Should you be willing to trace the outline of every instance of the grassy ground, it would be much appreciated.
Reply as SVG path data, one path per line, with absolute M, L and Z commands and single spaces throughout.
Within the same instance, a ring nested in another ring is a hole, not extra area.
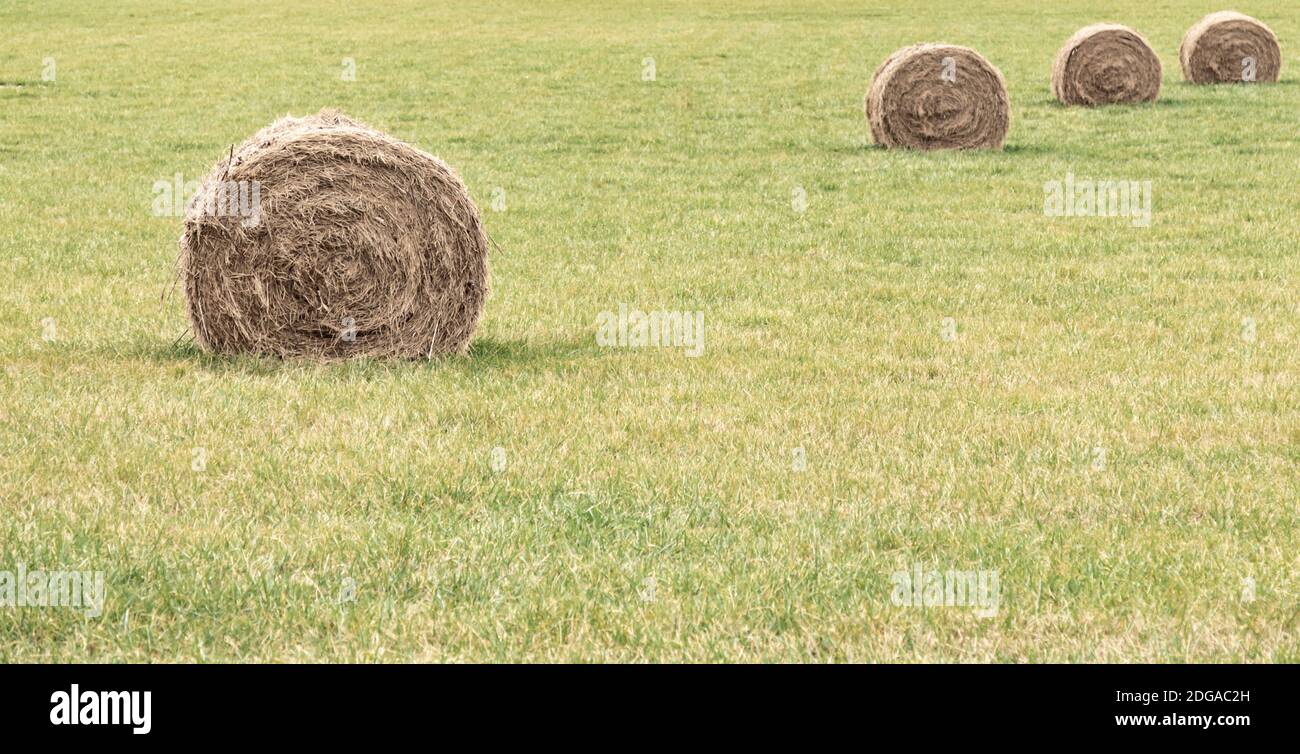
M 1088 0 L 1057 9 L 1038 2 L 500 3 L 120 3 L 0 3 L 0 568 L 103 570 L 108 600 L 99 619 L 69 609 L 0 607 L 0 661 L 775 660 L 1300 661 L 1300 572 L 1299 211 L 1300 20 L 1292 0 L 1251 0 L 1235 7 L 1269 22 L 1284 44 L 1283 82 L 1265 87 L 1183 85 L 1176 50 L 1183 31 L 1213 6 L 1185 0 L 1138 4 Z M 184 300 L 169 290 L 180 220 L 153 215 L 154 181 L 199 178 L 232 145 L 283 113 L 305 114 L 328 104 L 441 156 L 462 171 L 495 241 L 493 295 L 471 357 L 441 363 L 316 365 L 205 357 L 185 342 Z M 893 49 L 922 39 L 972 44 L 1004 71 L 1014 108 L 1007 150 L 991 154 L 898 154 L 871 148 L 860 102 L 874 67 Z M 1165 88 L 1154 106 L 1088 111 L 1056 106 L 1047 88 L 1052 55 L 1076 28 L 1099 19 L 1126 22 L 1148 35 L 1165 66 Z M 1044 184 L 1070 175 L 1152 182 L 1152 222 L 1044 216 Z M 601 348 L 595 341 L 597 316 L 620 306 L 705 313 L 705 351 Z M 996 573 L 998 612 L 895 605 L 893 573 L 915 567 Z M 356 61 L 356 81 L 342 81 L 343 58 Z

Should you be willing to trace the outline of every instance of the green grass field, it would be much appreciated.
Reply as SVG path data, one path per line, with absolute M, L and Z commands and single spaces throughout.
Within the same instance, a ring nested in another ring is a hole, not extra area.
M 1232 7 L 1269 22 L 1284 46 L 1279 85 L 1196 87 L 1182 83 L 1176 53 L 1183 31 L 1215 6 L 1184 0 L 1139 4 L 1087 0 L 1058 8 L 1027 0 L 936 2 L 271 3 L 9 2 L 0 3 L 0 569 L 103 571 L 107 598 L 99 618 L 71 608 L 0 607 L 0 661 L 1300 661 L 1300 225 L 1300 17 L 1292 0 L 1250 0 Z M 330 105 L 442 157 L 462 172 L 493 239 L 493 292 L 470 356 L 443 362 L 315 364 L 207 357 L 188 341 L 183 293 L 172 288 L 180 219 L 153 213 L 155 181 L 198 180 L 228 149 L 280 115 L 312 113 Z M 973 45 L 1005 73 L 1014 112 L 1005 152 L 901 153 L 872 148 L 861 102 L 874 68 L 896 47 L 927 40 Z M 1150 38 L 1166 69 L 1158 103 L 1093 111 L 1059 107 L 1048 92 L 1052 56 L 1076 28 L 1101 19 L 1130 24 Z M 1045 217 L 1043 184 L 1068 177 L 1152 182 L 1150 228 L 1116 217 Z M 620 307 L 704 313 L 705 349 L 600 347 L 597 318 Z M 999 609 L 896 605 L 894 573 L 915 568 L 996 573 Z

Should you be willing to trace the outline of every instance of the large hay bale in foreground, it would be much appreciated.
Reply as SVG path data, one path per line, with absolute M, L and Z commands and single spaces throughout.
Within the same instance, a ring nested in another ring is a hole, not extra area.
M 187 211 L 180 243 L 180 270 L 195 338 L 203 348 L 222 354 L 249 353 L 318 359 L 362 357 L 427 358 L 465 352 L 481 315 L 488 287 L 487 240 L 476 209 L 457 173 L 438 158 L 331 110 L 314 116 L 282 118 L 237 147 L 211 171 Z M 226 211 L 229 192 L 238 193 L 245 211 Z
M 1277 38 L 1270 28 L 1258 20 L 1234 11 L 1222 11 L 1207 15 L 1189 29 L 1182 40 L 1179 51 L 1181 67 L 1185 80 L 1198 84 L 1272 82 L 1278 81 L 1281 67 L 1281 52 Z
M 943 149 L 1002 148 L 1009 127 L 1010 109 L 1005 82 L 1000 71 L 974 50 L 960 46 L 926 43 L 901 49 L 889 56 L 876 71 L 866 98 L 865 109 L 874 142 L 883 146 L 922 149 Z
M 1161 86 L 1162 68 L 1159 59 L 1145 38 L 1133 29 L 1117 24 L 1101 23 L 1084 27 L 1074 34 L 1058 52 L 1052 69 L 1051 90 L 1058 100 L 1067 105 L 1093 106 L 1111 104 L 1132 104 L 1157 100 Z

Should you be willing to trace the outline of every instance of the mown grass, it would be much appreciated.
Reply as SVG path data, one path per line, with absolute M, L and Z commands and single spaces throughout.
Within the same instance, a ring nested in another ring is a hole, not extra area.
M 103 570 L 108 600 L 100 619 L 61 609 L 0 608 L 0 661 L 587 660 L 774 660 L 1297 661 L 1300 413 L 1297 393 L 1300 28 L 1292 3 L 1264 0 L 1236 7 L 1270 23 L 1284 43 L 1283 82 L 1267 87 L 1183 85 L 1175 57 L 1181 33 L 1211 7 L 1184 0 L 1138 5 L 1090 0 L 1059 9 L 1020 0 L 975 0 L 942 8 L 880 2 L 656 3 L 234 3 L 185 9 L 166 3 L 11 2 L 0 7 L 0 442 L 0 567 Z M 180 221 L 151 213 L 154 181 L 199 177 L 233 144 L 280 115 L 334 106 L 444 157 L 464 174 L 494 240 L 492 297 L 472 355 L 443 363 L 317 365 L 205 356 L 186 341 L 183 300 L 169 291 Z M 871 148 L 860 102 L 874 67 L 894 48 L 922 39 L 972 44 L 1004 71 L 1014 107 L 1007 151 L 994 154 L 897 154 Z M 1052 54 L 1076 28 L 1099 19 L 1126 22 L 1148 35 L 1166 67 L 1162 100 L 1151 106 L 1089 111 L 1057 107 L 1047 88 Z M 1043 184 L 1067 175 L 1153 182 L 1151 228 L 1114 218 L 1045 218 Z M 619 306 L 705 312 L 705 353 L 597 347 L 596 317 Z M 982 620 L 969 608 L 908 608 L 893 604 L 891 574 L 913 566 L 999 573 L 999 614 Z M 341 58 L 357 60 L 357 81 L 340 80 Z M 44 57 L 56 59 L 55 81 L 40 80 Z M 506 211 L 488 209 L 494 189 L 505 191 Z M 504 471 L 489 464 L 494 447 L 506 450 Z

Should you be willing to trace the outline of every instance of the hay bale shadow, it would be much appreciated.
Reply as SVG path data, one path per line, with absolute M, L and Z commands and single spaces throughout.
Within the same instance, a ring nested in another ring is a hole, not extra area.
M 413 360 L 358 358 L 342 361 L 324 363 L 306 359 L 282 359 L 277 357 L 242 354 L 227 356 L 204 351 L 193 340 L 181 339 L 171 342 L 156 340 L 137 340 L 126 346 L 111 349 L 112 355 L 129 359 L 190 368 L 216 374 L 234 374 L 269 376 L 288 372 L 332 370 L 351 376 L 366 375 L 375 376 L 409 370 L 440 370 L 451 369 L 475 372 L 490 370 L 522 369 L 540 371 L 599 356 L 599 349 L 592 339 L 538 341 L 481 337 L 471 342 L 469 354 L 428 360 Z
M 1001 150 L 1003 153 L 1015 155 L 1020 154 L 1028 155 L 1035 154 L 1051 154 L 1063 152 L 1064 150 L 1055 149 L 1048 145 L 1039 143 L 1033 144 L 1008 144 Z
M 487 368 L 516 368 L 520 367 L 543 368 L 583 358 L 595 358 L 599 356 L 599 350 L 593 339 L 574 339 L 537 342 L 524 339 L 503 340 L 484 337 L 471 342 L 469 355 L 458 360 L 478 369 Z

